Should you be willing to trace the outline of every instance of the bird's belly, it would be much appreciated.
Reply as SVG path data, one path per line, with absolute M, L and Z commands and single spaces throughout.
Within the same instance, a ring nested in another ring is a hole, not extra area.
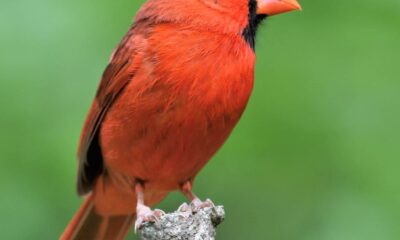
M 193 178 L 222 145 L 239 119 L 245 105 L 242 107 L 219 113 L 210 112 L 210 110 L 188 104 L 173 107 L 165 111 L 157 111 L 150 114 L 148 109 L 136 109 L 133 116 L 120 117 L 116 116 L 107 117 L 101 128 L 101 144 L 106 168 L 132 179 L 141 179 L 156 189 L 165 190 L 176 189 L 180 183 Z
M 119 173 L 130 179 L 140 179 L 158 189 L 171 190 L 177 188 L 179 184 L 194 177 L 224 142 L 241 116 L 246 106 L 253 87 L 254 55 L 241 38 L 222 38 L 224 44 L 211 41 L 204 35 L 198 35 L 210 42 L 202 48 L 182 47 L 182 53 L 173 51 L 166 53 L 169 47 L 150 44 L 158 61 L 153 61 L 144 62 L 131 81 L 111 107 L 102 123 L 100 133 L 100 143 L 105 166 L 107 170 Z M 215 64 L 215 59 L 221 59 L 225 64 Z M 190 61 L 181 56 L 192 56 Z M 237 48 L 241 51 L 231 51 Z M 226 56 L 222 60 L 219 56 Z M 203 52 L 209 53 L 206 57 Z M 158 51 L 154 50 L 159 48 L 163 49 Z

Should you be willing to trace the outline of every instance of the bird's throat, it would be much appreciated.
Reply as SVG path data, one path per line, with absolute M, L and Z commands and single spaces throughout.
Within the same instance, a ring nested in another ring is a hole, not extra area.
M 249 8 L 248 19 L 248 24 L 242 33 L 243 37 L 253 50 L 255 49 L 255 39 L 258 27 L 261 22 L 267 18 L 267 15 L 263 15 L 257 14 L 257 1 L 255 0 L 249 0 L 249 5 L 248 3 Z

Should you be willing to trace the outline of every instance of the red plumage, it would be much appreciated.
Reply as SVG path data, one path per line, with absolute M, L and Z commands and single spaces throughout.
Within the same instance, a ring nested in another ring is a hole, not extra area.
M 64 233 L 61 239 L 122 239 L 125 235 L 136 211 L 137 199 L 134 185 L 139 184 L 144 185 L 144 200 L 147 205 L 153 205 L 159 202 L 171 191 L 179 189 L 186 182 L 192 182 L 196 175 L 212 156 L 223 144 L 244 111 L 253 87 L 255 55 L 253 50 L 243 35 L 245 28 L 249 26 L 249 0 L 150 0 L 145 4 L 137 15 L 135 23 L 115 51 L 105 72 L 83 128 L 78 154 L 80 162 L 78 180 L 78 189 L 81 195 L 92 192 L 88 199 Z

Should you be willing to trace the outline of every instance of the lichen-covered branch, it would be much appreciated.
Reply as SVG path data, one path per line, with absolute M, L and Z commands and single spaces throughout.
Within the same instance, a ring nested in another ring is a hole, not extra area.
M 142 225 L 138 231 L 138 233 L 142 240 L 214 240 L 216 235 L 216 226 L 220 224 L 224 220 L 225 214 L 223 206 L 212 206 L 194 210 L 189 207 L 187 211 L 178 210 L 172 213 L 166 214 L 162 216 L 155 222 L 147 222 Z

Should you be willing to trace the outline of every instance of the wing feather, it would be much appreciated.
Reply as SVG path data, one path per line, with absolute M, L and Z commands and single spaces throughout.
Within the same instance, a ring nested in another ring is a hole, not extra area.
M 142 45 L 141 42 L 145 40 L 146 32 L 150 30 L 148 24 L 136 23 L 129 31 L 117 48 L 103 74 L 94 100 L 87 117 L 82 131 L 78 153 L 79 164 L 78 169 L 78 178 L 77 182 L 78 192 L 81 195 L 88 193 L 93 187 L 94 183 L 98 176 L 104 172 L 103 159 L 101 149 L 99 142 L 99 132 L 102 122 L 110 108 L 127 85 L 133 78 L 140 65 L 141 59 L 143 53 L 139 51 L 138 45 Z

